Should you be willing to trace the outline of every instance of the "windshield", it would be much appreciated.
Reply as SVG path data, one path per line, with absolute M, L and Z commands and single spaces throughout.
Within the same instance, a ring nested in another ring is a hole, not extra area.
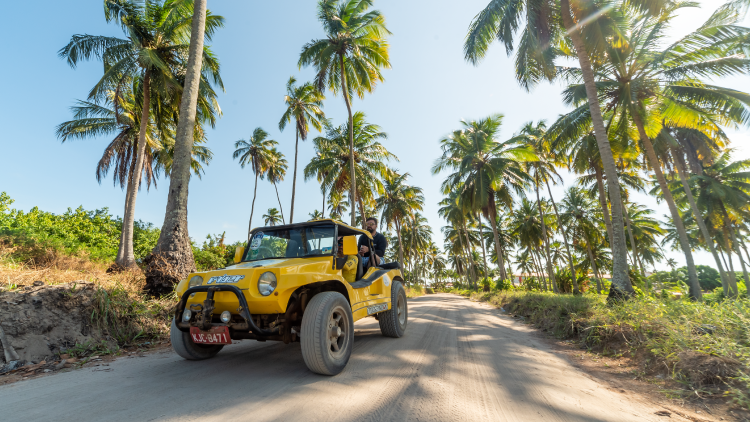
M 253 232 L 250 243 L 243 261 L 249 261 L 272 258 L 281 258 L 304 257 L 332 255 L 334 242 L 335 226 L 331 225 L 320 225 L 290 229 L 280 229 L 266 228 Z

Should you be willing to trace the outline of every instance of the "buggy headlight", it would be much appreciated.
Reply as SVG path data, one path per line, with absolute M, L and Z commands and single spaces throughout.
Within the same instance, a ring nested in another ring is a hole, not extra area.
M 189 283 L 188 288 L 196 287 L 202 285 L 203 281 L 203 279 L 201 276 L 197 275 L 196 275 L 191 278 L 190 279 Z
M 277 285 L 277 280 L 275 274 L 269 271 L 264 273 L 259 277 L 258 284 L 258 289 L 261 295 L 266 296 L 270 295 L 275 289 Z

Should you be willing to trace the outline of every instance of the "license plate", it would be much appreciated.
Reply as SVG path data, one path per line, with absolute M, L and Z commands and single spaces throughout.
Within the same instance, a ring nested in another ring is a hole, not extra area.
M 190 327 L 190 331 L 191 337 L 194 343 L 205 344 L 232 344 L 232 341 L 230 337 L 228 327 L 226 326 L 216 326 L 207 331 L 201 330 L 196 327 Z

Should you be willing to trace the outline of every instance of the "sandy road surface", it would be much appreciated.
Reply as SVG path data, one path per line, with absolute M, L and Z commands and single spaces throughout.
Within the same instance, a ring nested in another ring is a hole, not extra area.
M 398 339 L 382 338 L 376 320 L 369 318 L 356 324 L 354 350 L 346 371 L 332 378 L 309 373 L 302 359 L 299 345 L 248 341 L 226 347 L 215 359 L 199 362 L 184 361 L 171 352 L 157 353 L 138 358 L 124 358 L 111 363 L 109 372 L 88 368 L 0 387 L 0 419 L 6 421 L 144 421 L 148 420 L 357 421 L 417 420 L 422 421 L 672 421 L 681 419 L 673 414 L 671 419 L 653 415 L 659 409 L 647 402 L 606 388 L 556 355 L 536 332 L 488 307 L 454 295 L 440 294 L 409 300 L 409 323 L 405 337 Z

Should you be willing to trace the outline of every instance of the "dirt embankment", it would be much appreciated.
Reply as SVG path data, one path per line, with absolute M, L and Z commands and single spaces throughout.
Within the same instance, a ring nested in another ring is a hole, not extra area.
M 82 281 L 48 286 L 39 280 L 31 286 L 25 286 L 9 291 L 0 291 L 0 324 L 8 340 L 19 356 L 17 363 L 5 362 L 0 372 L 7 372 L 25 364 L 35 364 L 53 361 L 68 350 L 77 346 L 94 344 L 104 340 L 102 334 L 91 326 L 91 317 L 96 291 L 94 283 Z

